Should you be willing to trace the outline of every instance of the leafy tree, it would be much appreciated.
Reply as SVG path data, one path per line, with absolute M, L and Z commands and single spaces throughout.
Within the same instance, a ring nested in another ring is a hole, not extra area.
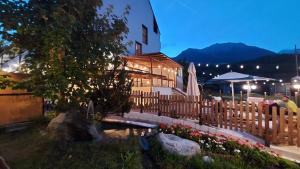
M 35 94 L 55 101 L 57 110 L 61 112 L 85 108 L 91 97 L 98 106 L 102 116 L 109 112 L 115 112 L 121 109 L 129 106 L 128 99 L 130 95 L 131 84 L 124 69 L 125 63 L 121 60 L 120 55 L 126 52 L 126 43 L 124 46 L 123 41 L 128 31 L 126 16 L 130 10 L 126 8 L 122 18 L 112 14 L 112 8 L 105 9 L 99 8 L 103 5 L 101 0 L 10 0 L 0 0 L 0 26 L 4 28 L 1 32 L 4 39 L 12 43 L 22 50 L 27 50 L 29 53 L 25 61 L 24 69 L 31 76 L 17 86 L 19 87 L 26 88 Z

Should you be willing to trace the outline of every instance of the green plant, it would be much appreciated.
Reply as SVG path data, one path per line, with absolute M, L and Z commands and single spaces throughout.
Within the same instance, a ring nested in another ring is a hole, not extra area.
M 119 55 L 126 53 L 126 46 L 123 42 L 127 35 L 128 30 L 126 17 L 129 11 L 129 8 L 124 9 L 124 15 L 120 16 L 114 15 L 111 8 L 106 9 L 102 8 L 102 0 L 92 0 L 52 1 L 24 0 L 2 0 L 0 7 L 0 23 L 1 27 L 0 32 L 2 38 L 7 42 L 12 44 L 22 51 L 28 51 L 22 71 L 30 76 L 25 79 L 14 87 L 27 89 L 35 95 L 44 97 L 56 103 L 56 111 L 61 112 L 74 112 L 77 110 L 84 110 L 91 98 L 98 107 L 97 111 L 104 116 L 109 112 L 114 112 L 127 109 L 128 99 L 131 87 L 131 83 L 125 70 L 125 64 Z

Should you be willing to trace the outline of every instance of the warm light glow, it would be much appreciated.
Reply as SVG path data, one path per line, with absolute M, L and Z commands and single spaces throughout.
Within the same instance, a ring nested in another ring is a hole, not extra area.
M 140 66 L 137 64 L 136 63 L 135 68 L 138 68 Z
M 160 64 L 158 67 L 159 68 L 161 68 Z
M 147 81 L 147 84 L 150 84 L 150 81 Z
M 246 84 L 241 87 L 245 90 L 249 90 L 249 89 L 253 90 L 257 89 L 257 85 L 252 85 Z
M 300 84 L 295 84 L 294 83 L 293 88 L 298 89 L 300 89 Z

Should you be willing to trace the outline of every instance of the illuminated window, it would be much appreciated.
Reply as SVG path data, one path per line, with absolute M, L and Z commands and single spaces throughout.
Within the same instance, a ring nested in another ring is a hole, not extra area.
M 135 45 L 135 55 L 142 55 L 142 44 L 138 42 L 136 42 Z

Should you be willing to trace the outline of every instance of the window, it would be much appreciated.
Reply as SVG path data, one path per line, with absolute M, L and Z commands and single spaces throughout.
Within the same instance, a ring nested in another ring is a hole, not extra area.
M 148 44 L 148 30 L 146 26 L 144 25 L 142 25 L 142 39 L 144 44 Z
M 156 34 L 160 31 L 157 29 L 159 29 L 158 26 L 155 16 L 153 16 L 153 29 Z
M 136 42 L 135 45 L 135 55 L 142 55 L 142 44 L 138 42 Z

